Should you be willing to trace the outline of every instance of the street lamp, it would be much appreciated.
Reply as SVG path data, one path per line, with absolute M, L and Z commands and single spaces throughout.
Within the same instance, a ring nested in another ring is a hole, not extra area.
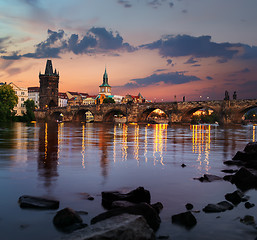
M 200 102 L 202 97 L 203 96 L 200 96 Z

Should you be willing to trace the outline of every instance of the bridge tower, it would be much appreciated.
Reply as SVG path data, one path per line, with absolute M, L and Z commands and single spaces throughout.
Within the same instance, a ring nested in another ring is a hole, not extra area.
M 99 87 L 99 95 L 103 95 L 103 94 L 107 96 L 110 96 L 111 94 L 111 87 L 108 83 L 108 76 L 106 71 L 106 67 L 105 70 L 103 77 L 103 82 Z
M 39 105 L 40 109 L 44 109 L 53 107 L 58 106 L 58 93 L 59 77 L 59 73 L 56 72 L 56 68 L 54 72 L 53 71 L 52 62 L 51 60 L 47 60 L 45 71 L 45 74 L 41 74 L 41 71 L 39 74 L 40 85 L 39 100 Z

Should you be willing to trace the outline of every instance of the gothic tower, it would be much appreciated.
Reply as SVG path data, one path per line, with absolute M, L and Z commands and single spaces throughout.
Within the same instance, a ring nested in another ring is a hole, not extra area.
M 108 74 L 107 76 L 106 67 L 105 70 L 103 77 L 103 82 L 99 87 L 99 95 L 105 94 L 103 95 L 109 95 L 107 96 L 111 95 L 111 87 L 108 83 Z
M 55 72 L 53 72 L 52 62 L 51 60 L 47 60 L 45 71 L 45 74 L 43 74 L 39 73 L 40 84 L 39 103 L 40 109 L 44 109 L 58 106 L 58 93 L 59 77 L 59 73 L 57 73 L 55 68 Z

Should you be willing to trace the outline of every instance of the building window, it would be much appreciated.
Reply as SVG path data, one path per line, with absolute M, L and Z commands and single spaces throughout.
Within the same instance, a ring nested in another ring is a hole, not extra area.
M 26 106 L 23 104 L 21 104 L 22 109 L 24 107 Z
M 24 98 L 21 98 L 21 101 L 24 101 Z
M 21 92 L 21 95 L 25 95 L 25 93 L 23 92 Z
M 104 92 L 104 88 L 102 88 L 102 92 Z

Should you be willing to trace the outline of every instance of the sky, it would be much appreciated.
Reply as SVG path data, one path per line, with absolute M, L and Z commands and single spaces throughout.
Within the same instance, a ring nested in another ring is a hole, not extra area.
M 227 89 L 231 99 L 235 90 L 239 99 L 246 99 L 257 98 L 257 13 L 257 0 L 104 0 L 7 0 L 0 0 L 0 82 L 12 82 L 21 87 L 39 86 L 39 72 L 44 72 L 47 59 L 51 59 L 53 66 L 60 73 L 59 92 L 74 91 L 83 92 L 92 95 L 98 94 L 106 67 L 113 95 L 136 95 L 140 92 L 146 99 L 154 101 L 174 101 L 175 97 L 177 101 L 182 101 L 184 95 L 186 101 L 211 100 L 222 100 Z

